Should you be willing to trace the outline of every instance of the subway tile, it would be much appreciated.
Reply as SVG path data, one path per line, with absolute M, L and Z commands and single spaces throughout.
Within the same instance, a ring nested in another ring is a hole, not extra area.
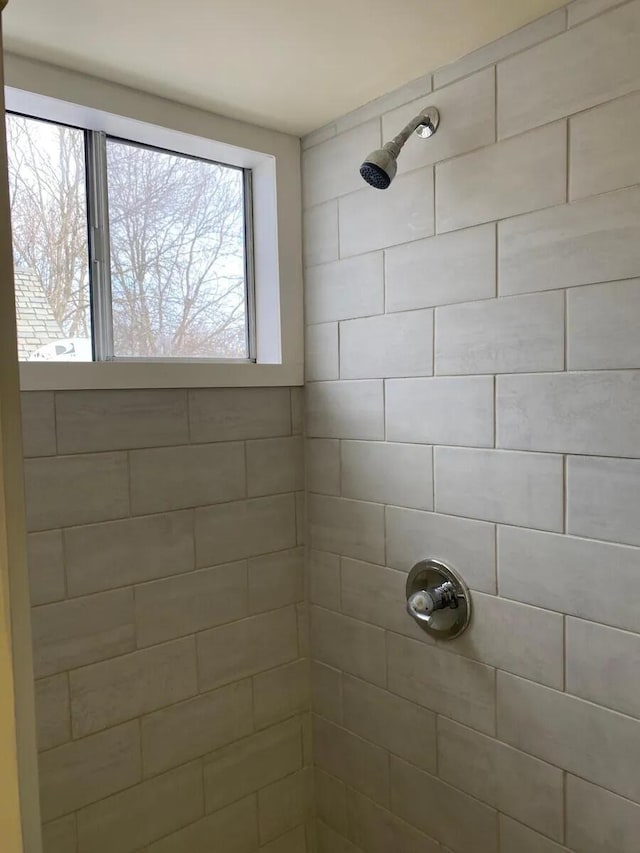
M 379 192 L 368 186 L 339 199 L 339 228 L 340 250 L 342 258 L 360 254 L 426 237 L 434 233 L 434 221 L 433 204 L 434 182 L 433 168 L 429 166 L 397 177 L 386 192 Z
M 506 295 L 617 280 L 638 276 L 640 269 L 640 188 L 630 188 L 566 204 L 507 220 L 498 224 L 499 294 Z
M 200 763 L 193 763 L 152 779 L 85 808 L 78 813 L 78 853 L 130 853 L 191 823 L 202 817 L 202 771 Z
M 462 448 L 437 447 L 434 454 L 435 508 L 440 512 L 522 526 L 561 531 L 563 527 L 563 457 L 549 454 L 536 454 Z
M 70 722 L 69 691 L 67 674 L 63 673 L 35 681 L 35 705 L 37 729 L 37 744 L 40 751 L 53 748 L 69 740 L 71 727 Z
M 319 819 L 316 824 L 317 840 L 317 853 L 361 853 L 360 849 L 355 846 L 343 836 L 336 832 Z
M 436 717 L 434 713 L 407 700 L 360 680 L 345 676 L 343 683 L 344 697 L 344 726 L 359 736 L 428 771 L 435 772 L 436 764 Z
M 42 837 L 43 853 L 74 853 L 77 849 L 76 824 L 76 819 L 75 814 L 71 814 L 45 824 L 42 827 Z
M 209 853 L 213 850 L 224 850 L 224 853 L 254 853 L 258 844 L 257 825 L 257 808 L 255 796 L 249 796 L 197 821 L 182 829 L 144 848 L 143 853 Z
M 300 660 L 253 676 L 254 718 L 256 728 L 263 728 L 308 710 L 310 685 L 308 660 Z
M 383 252 L 373 252 L 356 257 L 325 264 L 307 270 L 305 276 L 305 311 L 307 323 L 316 324 L 380 314 L 384 311 Z
M 567 853 L 567 848 L 563 847 L 503 814 L 499 814 L 500 848 L 501 853 Z
M 393 692 L 434 712 L 448 716 L 485 733 L 495 734 L 495 670 L 490 667 L 426 644 L 393 634 L 387 634 L 388 688 Z
M 488 68 L 438 92 L 437 96 L 422 97 L 382 115 L 383 140 L 390 139 L 415 116 L 419 114 L 431 103 L 435 103 L 444 118 L 435 136 L 427 142 L 414 134 L 409 138 L 398 161 L 398 175 L 472 150 L 495 142 L 495 89 L 494 68 Z
M 246 496 L 245 450 L 242 441 L 204 445 L 196 445 L 177 447 L 167 447 L 145 450 L 135 450 L 130 453 L 131 501 L 132 513 L 136 515 L 174 510 L 237 500 Z
M 640 691 L 637 678 L 638 663 L 640 659 L 640 635 L 569 617 L 567 621 L 566 636 L 567 676 L 566 689 L 569 693 L 632 716 L 640 717 Z
M 20 396 L 21 408 L 21 421 L 23 453 L 25 457 L 51 456 L 56 454 L 56 438 L 54 392 L 42 391 L 40 392 L 22 392 Z
M 340 779 L 348 785 L 356 789 L 379 804 L 389 805 L 389 765 L 388 754 L 381 748 L 360 738 L 353 734 L 316 716 L 313 729 L 314 741 L 314 760 L 320 769 Z
M 433 509 L 433 489 L 432 448 L 428 446 L 395 443 L 342 441 L 341 447 L 342 495 L 345 497 L 428 510 Z
M 637 140 L 640 133 L 640 93 L 637 92 L 573 117 L 570 122 L 570 198 L 580 198 L 640 183 L 640 158 L 637 148 Z
M 32 459 L 25 459 L 25 480 L 27 528 L 31 531 L 109 520 L 129 515 L 129 495 L 127 457 L 125 453 L 102 453 L 77 456 L 66 456 Z
M 291 419 L 292 435 L 303 435 L 304 421 L 304 388 L 301 384 L 300 386 L 291 386 L 290 391 Z
M 291 661 L 298 656 L 297 624 L 295 608 L 289 607 L 255 616 L 197 634 L 198 671 L 200 690 L 207 690 Z
M 298 648 L 298 653 L 301 658 L 308 658 L 310 654 L 309 604 L 305 601 L 301 601 L 295 605 L 297 624 Z
M 68 591 L 70 596 L 77 596 L 193 570 L 195 566 L 193 528 L 193 515 L 189 512 L 170 513 L 71 528 L 64 531 L 64 540 Z
M 196 677 L 196 665 L 193 638 L 186 638 L 81 668 L 70 673 L 72 728 L 74 737 L 80 737 L 192 696 L 197 692 Z
M 304 549 L 299 547 L 292 549 L 250 559 L 248 565 L 248 579 L 249 613 L 258 613 L 302 601 L 304 597 Z
M 431 79 L 431 74 L 426 74 L 412 80 L 386 94 L 372 100 L 336 120 L 338 132 L 362 123 L 373 117 L 377 117 L 398 106 L 428 94 L 432 90 Z M 394 136 L 398 128 L 390 135 Z
M 62 600 L 65 596 L 65 580 L 62 531 L 57 530 L 30 534 L 27 538 L 27 557 L 29 576 L 30 598 L 32 606 Z
M 478 377 L 444 377 L 390 380 L 385 383 L 387 440 L 449 445 L 493 446 L 493 376 Z
M 329 262 L 338 259 L 338 221 L 337 200 L 332 200 L 304 211 L 303 216 L 303 258 L 305 267 Z
M 509 598 L 640 633 L 640 617 L 636 603 L 640 594 L 640 549 L 566 536 L 501 526 L 498 530 L 499 562 L 498 570 L 500 594 Z M 603 565 L 607 567 L 607 571 L 625 591 L 624 595 L 609 597 L 601 595 Z
M 303 441 L 301 436 L 258 440 L 246 442 L 248 495 L 251 497 L 296 491 L 304 488 Z
M 440 374 L 488 374 L 562 370 L 564 366 L 564 293 L 550 292 L 475 302 L 438 308 L 435 317 L 435 373 Z
M 312 821 L 308 821 L 306 825 L 300 825 L 274 840 L 260 847 L 260 853 L 307 853 L 308 845 L 315 844 L 315 832 Z M 309 840 L 307 843 L 307 836 Z
M 485 224 L 474 227 L 414 241 L 387 249 L 385 253 L 385 270 L 386 312 L 400 311 L 494 297 L 496 293 L 496 247 L 495 224 Z
M 311 492 L 336 496 L 340 494 L 340 442 L 336 439 L 307 439 L 305 448 L 306 462 L 306 477 L 307 489 Z
M 182 390 L 154 389 L 123 390 L 58 391 L 56 395 L 56 423 L 59 454 L 80 453 L 180 444 L 188 442 L 188 425 L 186 392 Z
M 497 849 L 497 827 L 496 812 L 492 809 L 430 775 L 392 756 L 391 761 L 391 791 L 392 811 L 406 821 L 442 843 L 452 847 L 459 853 L 495 853 Z M 464 820 L 459 819 L 464 814 Z
M 438 720 L 438 773 L 444 781 L 549 836 L 562 841 L 563 829 L 563 771 L 493 739 L 462 726 L 441 716 Z
M 638 526 L 638 507 L 640 503 L 640 460 L 569 456 L 567 462 L 567 532 L 581 536 L 640 546 L 640 530 Z
M 68 743 L 43 753 L 39 757 L 40 801 L 43 821 L 47 821 L 97 801 L 138 782 L 141 777 L 140 744 L 138 723 L 131 722 L 90 737 Z
M 313 781 L 311 768 L 304 769 L 262 788 L 258 793 L 258 812 L 259 834 L 261 843 L 268 842 L 283 835 L 312 817 L 313 809 Z
M 306 386 L 307 436 L 322 438 L 353 438 L 376 440 L 384 440 L 384 413 L 383 382 L 378 380 L 312 383 Z
M 572 848 L 580 853 L 626 853 L 635 853 L 640 835 L 640 805 L 639 805 L 569 774 L 567 778 L 567 842 Z
M 189 573 L 140 585 L 135 588 L 135 604 L 136 634 L 139 647 L 153 645 L 247 616 L 247 572 L 246 563 L 238 562 Z
M 409 571 L 415 563 L 423 559 L 436 558 L 455 566 L 472 589 L 494 594 L 496 590 L 496 572 L 495 529 L 493 524 L 469 519 L 391 507 L 386 508 L 387 565 L 405 572 Z
M 493 64 L 502 59 L 547 39 L 565 29 L 565 15 L 564 10 L 560 9 L 544 16 L 468 54 L 459 60 L 438 70 L 434 74 L 434 88 L 438 89 L 461 77 L 465 76 L 483 67 Z
M 402 851 L 402 853 L 439 853 L 442 848 L 434 841 L 356 791 L 349 789 L 347 796 L 347 802 L 349 826 L 349 837 L 358 847 L 371 853 L 389 853 L 389 851 Z
M 303 207 L 309 207 L 359 189 L 362 183 L 359 171 L 360 164 L 369 152 L 380 147 L 381 141 L 380 119 L 376 117 L 367 122 L 304 151 L 302 155 L 303 181 Z
M 32 610 L 32 626 L 35 676 L 40 677 L 82 666 L 129 652 L 135 648 L 135 633 L 133 613 L 133 593 L 129 588 L 41 606 Z
M 314 130 L 302 137 L 301 142 L 301 146 L 303 150 L 310 148 L 335 136 L 337 132 L 336 122 L 331 122 L 323 126 Z
M 141 725 L 143 768 L 145 777 L 153 776 L 203 755 L 251 733 L 253 729 L 252 710 L 252 688 L 250 680 L 244 680 L 155 712 L 142 718 Z
M 296 546 L 296 518 L 295 499 L 293 493 L 253 499 L 197 509 L 195 517 L 196 566 L 209 566 L 286 549 Z
M 565 200 L 566 172 L 566 126 L 564 122 L 559 122 L 439 164 L 436 168 L 436 225 L 439 233 L 495 220 L 561 203 Z
M 342 675 L 340 671 L 316 661 L 311 661 L 311 699 L 313 712 L 341 726 L 343 720 Z
M 640 337 L 637 333 L 640 322 L 640 278 L 627 281 L 615 282 L 569 289 L 567 293 L 567 369 L 574 370 L 633 368 L 640 365 Z
M 333 554 L 311 549 L 308 556 L 309 594 L 309 601 L 313 604 L 317 604 L 323 607 L 335 610 L 340 610 L 340 556 Z
M 607 10 L 616 5 L 620 5 L 621 0 L 573 0 L 567 7 L 568 26 L 573 27 Z
M 498 737 L 506 743 L 565 769 L 569 772 L 635 801 L 640 798 L 640 780 L 637 769 L 640 758 L 640 721 L 574 697 L 498 671 Z
M 299 720 L 291 720 L 243 739 L 216 751 L 204 762 L 205 812 L 215 811 L 300 769 L 302 765 L 301 734 Z
M 308 498 L 310 546 L 317 550 L 324 550 L 380 564 L 384 563 L 385 546 L 384 529 L 384 509 L 383 505 L 328 496 L 311 494 Z
M 585 109 L 636 89 L 640 84 L 640 70 L 637 59 L 640 48 L 640 3 L 634 2 L 551 39 L 518 55 L 507 59 L 498 65 L 498 132 L 500 137 L 509 136 L 530 128 Z
M 305 377 L 307 381 L 330 380 L 336 380 L 340 377 L 339 359 L 338 324 L 334 322 L 307 326 L 305 330 Z
M 635 371 L 546 374 L 498 377 L 496 391 L 497 429 L 497 446 L 504 448 L 583 454 L 640 457 L 637 435 L 640 418 L 640 370 Z
M 307 536 L 307 518 L 306 491 L 299 491 L 294 494 L 295 510 L 296 534 L 296 544 L 299 546 L 305 545 Z
M 564 628 L 561 614 L 530 606 L 491 595 L 475 593 L 472 600 L 473 614 L 471 625 L 464 635 L 448 644 L 449 649 L 501 669 L 559 689 L 563 687 Z
M 284 387 L 273 388 L 227 388 L 195 389 L 188 391 L 189 397 L 190 434 L 193 442 L 199 443 L 285 436 L 291 434 L 290 399 L 289 389 Z
M 384 686 L 386 681 L 385 636 L 382 629 L 334 612 L 317 607 L 311 607 L 311 646 L 313 657 L 326 664 L 357 676 L 377 685 Z
M 314 771 L 314 781 L 317 816 L 327 824 L 337 831 L 345 835 L 347 834 L 346 787 L 342 781 L 328 774 L 316 767 Z
M 433 311 L 428 309 L 404 312 L 342 322 L 340 326 L 340 376 L 345 379 L 358 379 L 430 375 L 433 371 Z

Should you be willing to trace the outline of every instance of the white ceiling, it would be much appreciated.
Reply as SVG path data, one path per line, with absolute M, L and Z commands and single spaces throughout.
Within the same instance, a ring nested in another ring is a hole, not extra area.
M 11 0 L 2 17 L 6 48 L 12 51 L 233 117 L 300 135 L 521 26 L 562 4 L 566 0 L 178 0 Z

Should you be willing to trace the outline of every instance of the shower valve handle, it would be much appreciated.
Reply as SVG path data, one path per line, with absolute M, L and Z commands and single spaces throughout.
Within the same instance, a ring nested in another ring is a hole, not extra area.
M 439 585 L 416 591 L 407 599 L 407 610 L 412 617 L 419 621 L 429 622 L 432 614 L 436 611 L 448 608 L 454 609 L 458 607 L 458 597 L 454 585 L 448 580 Z

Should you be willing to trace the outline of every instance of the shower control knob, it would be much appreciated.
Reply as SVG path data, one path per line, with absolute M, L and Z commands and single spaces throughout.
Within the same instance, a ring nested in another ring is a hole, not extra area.
M 410 614 L 417 620 L 429 617 L 435 611 L 443 609 L 448 607 L 454 609 L 458 607 L 457 595 L 453 583 L 446 581 L 439 586 L 423 590 L 419 590 L 411 595 L 408 600 L 407 605 Z
M 409 574 L 406 585 L 407 603 L 407 611 L 420 627 L 433 636 L 443 639 L 452 639 L 464 631 L 469 624 L 471 612 L 471 599 L 465 583 L 455 570 L 438 561 L 430 559 L 422 561 L 414 566 Z

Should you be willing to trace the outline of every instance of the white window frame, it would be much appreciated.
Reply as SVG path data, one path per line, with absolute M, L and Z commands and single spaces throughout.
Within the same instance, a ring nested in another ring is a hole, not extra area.
M 69 71 L 9 54 L 5 57 L 6 110 L 100 132 L 146 145 L 252 170 L 255 319 L 255 360 L 124 360 L 77 363 L 70 362 L 20 363 L 20 374 L 22 390 L 52 390 L 101 388 L 216 387 L 303 384 L 301 221 L 299 139 L 288 135 L 259 128 Z

